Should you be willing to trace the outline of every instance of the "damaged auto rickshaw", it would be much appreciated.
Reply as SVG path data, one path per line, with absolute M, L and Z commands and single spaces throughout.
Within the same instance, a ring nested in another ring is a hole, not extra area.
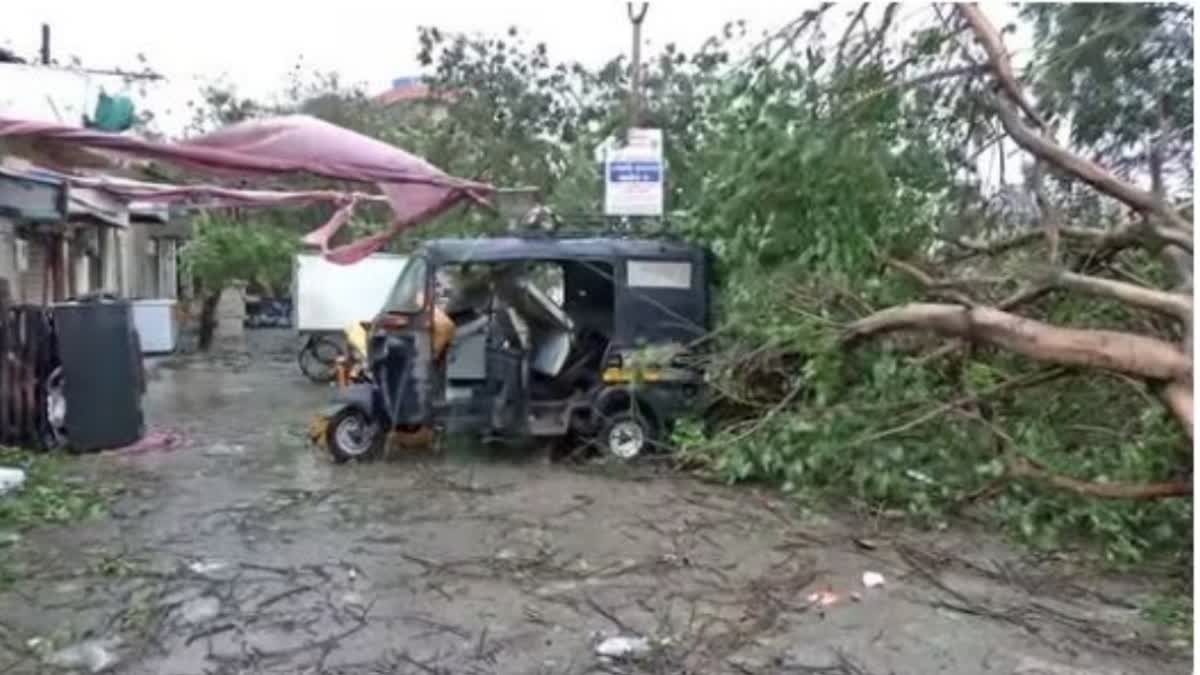
M 711 329 L 711 255 L 704 249 L 677 241 L 618 237 L 552 235 L 429 240 L 412 255 L 366 335 L 365 377 L 342 379 L 332 404 L 314 420 L 312 439 L 329 450 L 336 461 L 367 460 L 380 456 L 390 435 L 434 429 L 439 433 L 470 433 L 489 439 L 559 438 L 579 440 L 626 461 L 660 446 L 674 422 L 699 396 L 704 377 L 689 347 Z

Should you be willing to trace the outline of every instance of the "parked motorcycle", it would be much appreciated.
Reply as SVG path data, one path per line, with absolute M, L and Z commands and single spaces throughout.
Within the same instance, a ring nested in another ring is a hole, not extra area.
M 289 327 L 292 321 L 291 317 L 292 313 L 290 304 L 287 300 L 266 299 L 255 301 L 248 301 L 245 322 L 247 328 Z
M 339 386 L 345 386 L 352 383 L 364 383 L 370 380 L 366 363 L 367 337 L 371 322 L 359 321 L 346 327 L 343 332 L 341 343 L 330 335 L 313 333 L 308 335 L 299 355 L 300 369 L 313 382 L 324 384 L 336 381 Z
M 342 346 L 331 335 L 318 333 L 308 333 L 298 355 L 298 364 L 302 372 L 310 381 L 320 384 L 327 384 L 335 380 L 337 372 L 337 362 L 342 353 Z

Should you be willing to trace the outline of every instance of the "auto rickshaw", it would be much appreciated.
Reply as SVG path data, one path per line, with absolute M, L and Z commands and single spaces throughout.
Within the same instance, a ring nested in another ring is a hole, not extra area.
M 429 429 L 447 433 L 471 433 L 487 439 L 559 438 L 581 440 L 617 458 L 630 460 L 658 447 L 676 419 L 697 399 L 704 381 L 691 347 L 711 329 L 711 255 L 707 250 L 674 240 L 561 234 L 430 240 L 412 255 L 370 327 L 362 326 L 366 371 L 359 380 L 344 376 L 331 404 L 315 418 L 313 439 L 339 461 L 376 459 L 394 431 L 410 434 Z

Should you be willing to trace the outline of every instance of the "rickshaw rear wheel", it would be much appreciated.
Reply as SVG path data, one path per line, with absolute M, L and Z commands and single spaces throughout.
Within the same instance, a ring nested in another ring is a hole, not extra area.
M 373 420 L 362 410 L 350 406 L 339 411 L 330 418 L 326 431 L 326 442 L 335 462 L 340 463 L 351 461 L 371 461 L 381 456 L 384 450 L 387 433 L 377 421 Z

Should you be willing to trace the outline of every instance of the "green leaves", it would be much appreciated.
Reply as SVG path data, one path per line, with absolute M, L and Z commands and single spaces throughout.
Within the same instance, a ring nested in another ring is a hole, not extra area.
M 1105 161 L 1122 167 L 1145 162 L 1145 139 L 1164 130 L 1168 159 L 1191 170 L 1193 137 L 1193 10 L 1189 5 L 1131 4 L 1025 5 L 1020 15 L 1033 24 L 1036 51 L 1030 74 L 1039 103 L 1044 109 L 1070 120 L 1071 140 L 1080 148 L 1098 153 Z
M 192 276 L 201 290 L 208 293 L 216 293 L 235 281 L 245 281 L 281 295 L 290 286 L 293 256 L 299 249 L 299 240 L 295 233 L 262 223 L 235 221 L 209 212 L 197 218 L 195 235 L 180 252 L 184 267 Z
M 27 473 L 27 480 L 19 490 L 0 499 L 0 531 L 17 531 L 47 524 L 60 524 L 81 521 L 101 515 L 106 509 L 106 492 L 94 488 L 87 482 L 67 476 L 69 461 L 58 455 L 32 454 L 16 449 L 0 449 L 0 465 L 22 467 Z

